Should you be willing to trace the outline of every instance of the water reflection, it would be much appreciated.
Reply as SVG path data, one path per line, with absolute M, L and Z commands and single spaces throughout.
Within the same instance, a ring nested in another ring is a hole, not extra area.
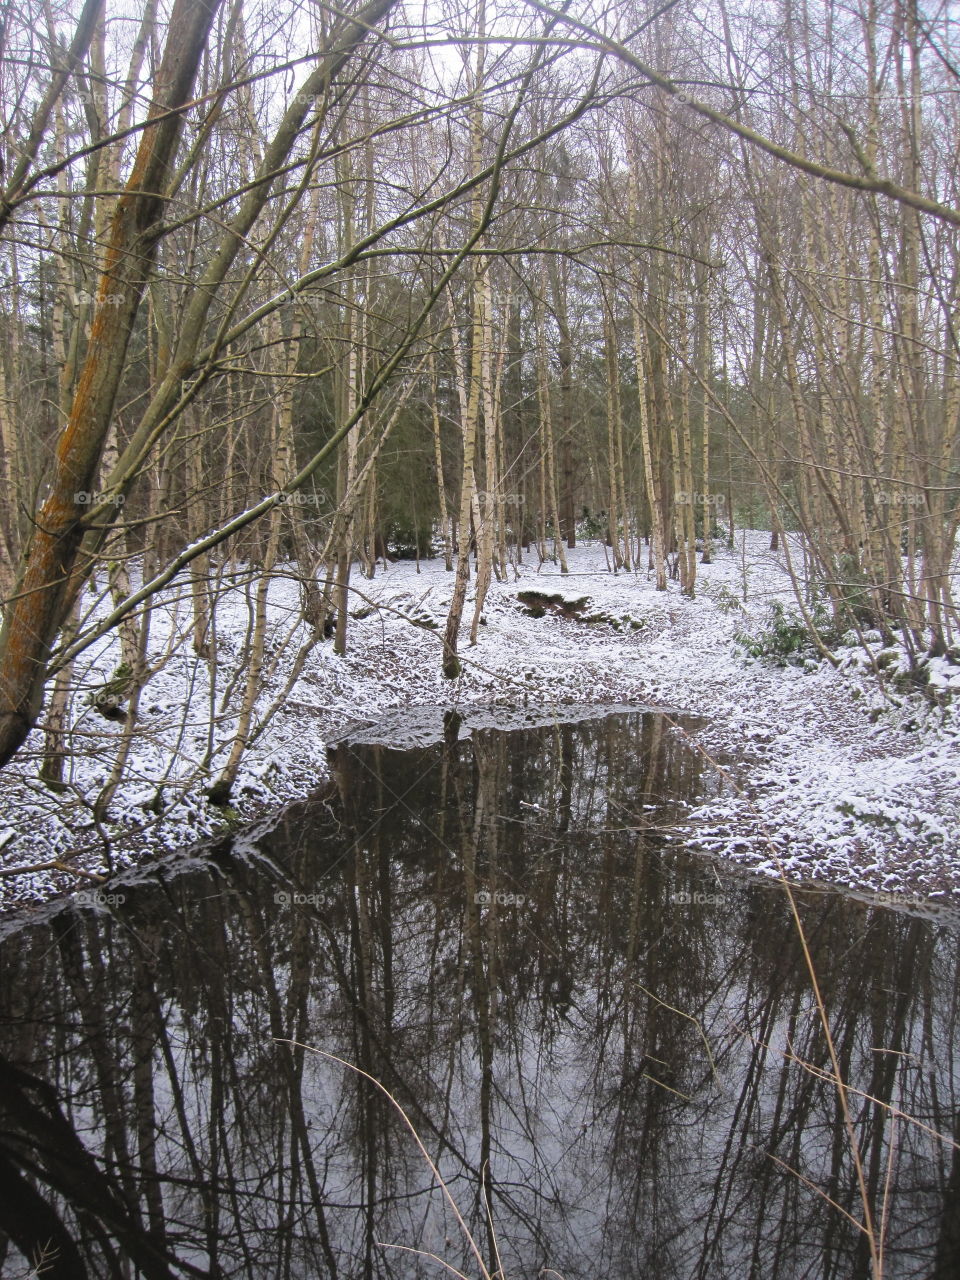
M 663 845 L 662 829 L 713 782 L 677 733 L 656 715 L 624 714 L 574 724 L 463 736 L 457 718 L 447 718 L 443 744 L 399 753 L 375 744 L 339 747 L 331 787 L 255 838 L 226 842 L 202 858 L 112 888 L 107 907 L 68 905 L 3 942 L 0 1000 L 0 1227 L 5 1234 L 3 1276 L 22 1276 L 44 1250 L 52 1277 L 414 1277 L 444 1274 L 430 1253 L 476 1277 L 481 1272 L 421 1153 L 389 1100 L 364 1077 L 310 1049 L 336 1054 L 381 1081 L 405 1109 L 465 1218 L 488 1268 L 515 1277 L 857 1277 L 871 1274 L 855 1171 L 803 958 L 781 889 L 724 875 Z M 800 905 L 845 1077 L 873 1213 L 886 1222 L 885 1276 L 952 1277 L 960 1264 L 960 1160 L 930 1129 L 957 1136 L 957 936 L 955 927 L 823 895 L 805 895 Z M 892 1120 L 883 1103 L 923 1122 Z

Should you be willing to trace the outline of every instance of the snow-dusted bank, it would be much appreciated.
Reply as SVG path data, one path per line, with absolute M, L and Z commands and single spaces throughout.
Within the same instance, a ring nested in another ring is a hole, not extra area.
M 357 576 L 348 655 L 336 656 L 329 641 L 314 649 L 276 712 L 244 757 L 228 818 L 233 823 L 307 794 L 327 773 L 325 745 L 348 725 L 403 707 L 497 706 L 570 711 L 570 704 L 641 702 L 708 717 L 695 744 L 728 772 L 721 797 L 696 810 L 674 838 L 687 846 L 795 881 L 823 881 L 888 894 L 960 903 L 960 666 L 941 659 L 928 672 L 936 698 L 904 690 L 899 658 L 876 639 L 869 648 L 841 647 L 839 669 L 825 661 L 780 668 L 750 659 L 734 636 L 763 630 L 772 601 L 793 602 L 781 556 L 767 550 L 770 535 L 756 532 L 700 567 L 696 600 L 681 597 L 677 583 L 658 593 L 645 572 L 610 574 L 602 544 L 584 545 L 569 555 L 570 574 L 532 560 L 489 589 L 478 646 L 462 646 L 463 676 L 451 683 L 440 674 L 440 632 L 454 582 L 441 561 L 393 563 L 372 582 Z M 120 870 L 148 854 L 186 845 L 224 829 L 224 811 L 211 806 L 203 791 L 228 752 L 237 724 L 229 697 L 250 616 L 242 584 L 225 591 L 216 610 L 216 668 L 176 640 L 189 634 L 188 605 L 171 597 L 156 611 L 152 656 L 165 659 L 143 691 L 129 773 L 101 817 L 93 807 L 110 774 L 109 754 L 84 748 L 120 728 L 103 720 L 86 701 L 94 684 L 108 677 L 119 659 L 113 639 L 91 654 L 74 696 L 67 791 L 54 795 L 36 777 L 42 734 L 34 733 L 24 754 L 0 774 L 0 859 L 4 868 L 39 866 L 63 857 L 70 871 L 47 867 L 0 880 L 4 905 L 40 900 L 108 869 Z M 270 638 L 258 713 L 261 717 L 283 695 L 302 636 L 297 583 L 280 579 L 271 588 Z M 530 590 L 590 602 L 583 612 L 607 619 L 587 623 L 550 606 L 534 617 L 517 596 Z M 875 673 L 879 653 L 885 684 Z

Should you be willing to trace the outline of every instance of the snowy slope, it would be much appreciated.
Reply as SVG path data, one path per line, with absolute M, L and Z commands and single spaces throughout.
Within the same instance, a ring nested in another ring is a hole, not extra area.
M 462 678 L 451 683 L 440 676 L 440 634 L 453 584 L 441 561 L 393 563 L 372 582 L 355 575 L 354 610 L 367 615 L 351 622 L 349 654 L 337 658 L 329 641 L 314 650 L 282 707 L 245 758 L 235 792 L 236 821 L 305 794 L 325 775 L 325 744 L 350 725 L 402 707 L 492 706 L 534 708 L 545 714 L 570 703 L 649 703 L 710 718 L 696 745 L 728 770 L 725 793 L 693 816 L 683 842 L 765 872 L 931 898 L 960 894 L 960 716 L 915 696 L 897 707 L 882 692 L 867 663 L 848 651 L 839 671 L 824 661 L 811 670 L 770 667 L 747 658 L 733 635 L 761 626 L 771 600 L 793 601 L 782 558 L 766 550 L 770 535 L 749 532 L 732 553 L 719 548 L 713 565 L 698 565 L 698 597 L 686 600 L 675 582 L 659 594 L 645 572 L 610 574 L 603 545 L 590 544 L 569 553 L 570 574 L 532 560 L 491 586 L 476 647 L 467 645 L 472 599 L 465 614 Z M 0 866 L 24 867 L 71 855 L 70 868 L 103 873 L 106 842 L 114 868 L 222 830 L 223 814 L 207 803 L 196 767 L 212 746 L 213 777 L 229 749 L 238 694 L 220 709 L 250 619 L 244 588 L 226 589 L 217 609 L 217 664 L 212 691 L 210 667 L 189 650 L 187 606 L 171 597 L 158 611 L 151 642 L 156 656 L 172 643 L 172 656 L 144 690 L 130 774 L 99 824 L 91 805 L 109 775 L 110 753 L 76 754 L 64 796 L 54 796 L 34 777 L 43 735 L 33 734 L 26 752 L 0 775 Z M 269 652 L 277 659 L 259 698 L 261 715 L 282 690 L 302 634 L 296 583 L 287 578 L 272 585 Z M 87 654 L 74 707 L 78 747 L 90 741 L 82 733 L 115 734 L 118 729 L 83 707 L 83 690 L 111 673 L 118 658 L 112 638 Z M 621 626 L 525 613 L 516 594 L 530 590 L 589 598 L 588 612 L 623 621 Z M 2 902 L 37 900 L 78 881 L 72 872 L 44 869 L 0 880 Z M 931 670 L 931 684 L 949 689 L 958 669 L 945 662 Z M 209 725 L 211 700 L 218 711 L 214 730 Z

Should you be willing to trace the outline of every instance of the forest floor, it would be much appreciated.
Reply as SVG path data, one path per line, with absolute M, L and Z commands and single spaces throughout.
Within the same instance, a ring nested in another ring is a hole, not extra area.
M 314 649 L 277 714 L 244 759 L 234 792 L 235 822 L 307 794 L 327 775 L 325 744 L 356 721 L 374 721 L 397 708 L 470 706 L 549 709 L 574 704 L 641 703 L 707 718 L 695 745 L 729 770 L 721 794 L 693 811 L 677 838 L 687 847 L 789 880 L 826 882 L 891 897 L 910 907 L 933 901 L 960 907 L 960 667 L 938 659 L 928 671 L 939 698 L 896 692 L 892 678 L 904 663 L 888 653 L 884 687 L 864 647 L 839 647 L 839 669 L 824 660 L 780 668 L 749 658 L 734 635 L 764 629 L 772 601 L 794 602 L 782 555 L 769 551 L 769 534 L 749 531 L 732 551 L 719 547 L 712 565 L 698 565 L 698 597 L 684 598 L 676 581 L 659 593 L 645 571 L 610 574 L 603 544 L 589 543 L 569 553 L 569 574 L 535 558 L 490 587 L 477 646 L 462 643 L 463 675 L 452 683 L 440 675 L 440 635 L 454 580 L 439 560 L 392 563 L 371 582 L 356 574 L 348 654 L 339 658 L 328 641 Z M 100 826 L 92 819 L 91 804 L 108 776 L 109 755 L 78 750 L 72 758 L 66 794 L 57 798 L 36 781 L 36 757 L 26 753 L 0 774 L 0 868 L 35 866 L 66 856 L 82 872 L 103 873 L 104 835 L 110 840 L 115 870 L 161 850 L 184 847 L 223 828 L 223 814 L 207 802 L 195 766 L 213 740 L 221 764 L 236 721 L 222 719 L 210 734 L 210 667 L 184 645 L 175 651 L 144 691 L 130 781 L 123 783 Z M 271 644 L 276 668 L 265 679 L 258 710 L 264 711 L 282 691 L 298 643 L 298 587 L 291 578 L 271 587 Z M 228 683 L 248 625 L 248 589 L 227 590 L 217 607 L 217 698 Z M 0 906 L 39 901 L 78 883 L 76 876 L 48 868 L 0 879 Z M 589 624 L 547 606 L 542 617 L 529 616 L 517 594 L 530 591 L 588 601 L 582 612 L 609 619 Z M 152 648 L 162 653 L 171 632 L 185 630 L 185 606 L 167 602 L 156 609 Z M 92 659 L 87 678 L 108 675 L 117 659 L 112 639 Z M 169 808 L 159 820 L 148 811 L 161 782 Z M 97 717 L 97 733 L 120 730 Z

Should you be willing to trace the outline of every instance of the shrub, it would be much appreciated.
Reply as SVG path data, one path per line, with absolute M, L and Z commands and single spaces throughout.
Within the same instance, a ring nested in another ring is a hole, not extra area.
M 838 560 L 838 575 L 840 580 L 837 585 L 844 614 L 849 623 L 855 622 L 862 627 L 874 627 L 878 621 L 870 589 L 870 583 L 855 557 L 845 553 Z
M 597 516 L 584 507 L 583 513 L 577 524 L 577 534 L 583 540 L 595 540 L 607 537 L 608 525 L 606 517 L 602 513 Z
M 755 635 L 738 631 L 734 640 L 752 657 L 781 666 L 801 666 L 805 660 L 818 658 L 819 652 L 814 637 L 802 615 L 796 609 L 788 609 L 780 602 L 774 602 L 769 607 L 766 627 Z M 838 639 L 836 625 L 822 604 L 816 603 L 812 611 L 811 618 L 823 644 L 829 645 Z
M 716 606 L 722 613 L 727 614 L 738 611 L 742 612 L 744 608 L 742 600 L 724 584 L 720 584 L 716 589 L 708 588 L 706 593 L 713 601 Z

